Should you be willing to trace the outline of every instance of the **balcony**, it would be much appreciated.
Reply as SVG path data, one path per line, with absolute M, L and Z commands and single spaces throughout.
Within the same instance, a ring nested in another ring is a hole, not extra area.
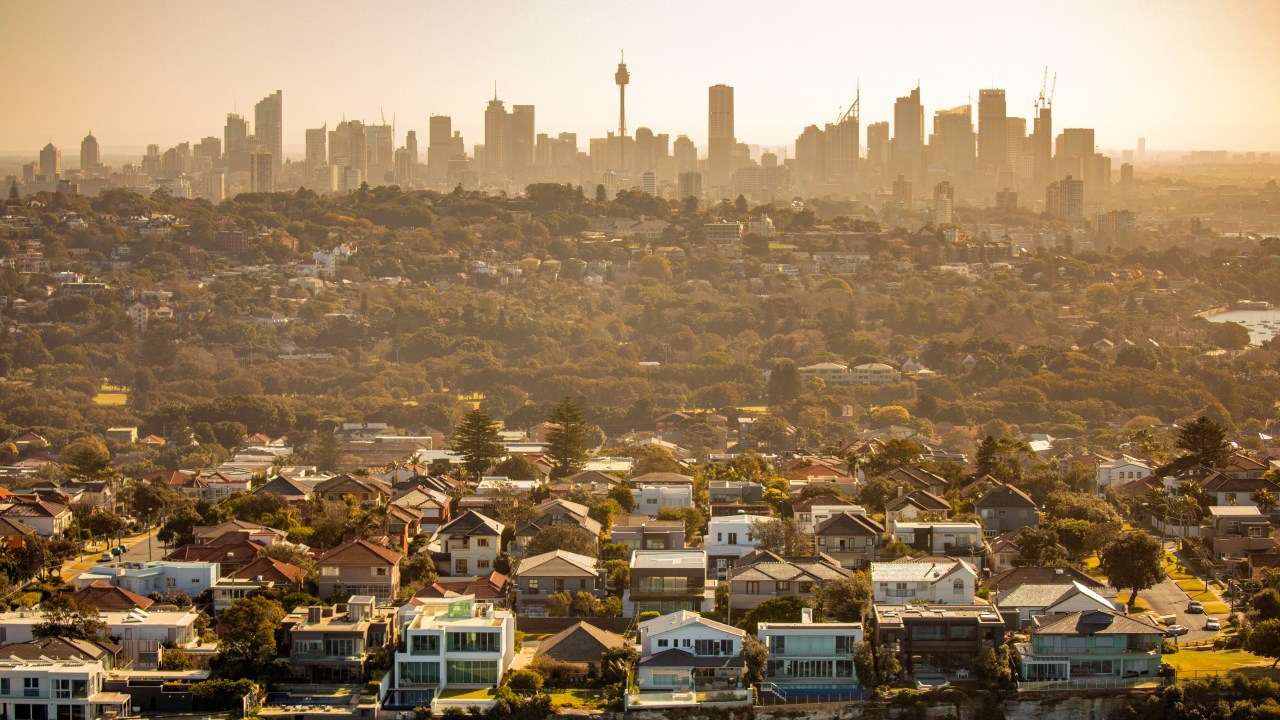
M 628 693 L 625 699 L 625 706 L 628 711 L 636 708 L 649 709 L 680 707 L 689 707 L 703 705 L 713 707 L 730 707 L 750 705 L 754 699 L 750 688 L 736 688 L 701 692 L 662 692 L 644 691 L 637 693 Z

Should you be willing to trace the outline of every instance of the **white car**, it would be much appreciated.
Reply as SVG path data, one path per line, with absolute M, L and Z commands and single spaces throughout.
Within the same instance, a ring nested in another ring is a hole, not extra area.
M 1220 631 L 1221 629 L 1221 624 L 1218 618 L 1211 617 L 1206 620 L 1205 630 Z

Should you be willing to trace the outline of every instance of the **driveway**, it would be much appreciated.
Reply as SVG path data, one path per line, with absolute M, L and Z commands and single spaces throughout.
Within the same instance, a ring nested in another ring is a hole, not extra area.
M 1180 642 L 1205 640 L 1220 634 L 1215 631 L 1203 630 L 1205 622 L 1210 615 L 1188 613 L 1186 609 L 1190 601 L 1188 594 L 1179 587 L 1173 579 L 1166 576 L 1165 580 L 1159 584 L 1139 593 L 1139 599 L 1147 602 L 1158 615 L 1174 614 L 1177 618 L 1177 623 L 1190 629 L 1189 633 L 1178 638 Z M 1226 615 L 1218 615 L 1219 619 L 1225 620 Z

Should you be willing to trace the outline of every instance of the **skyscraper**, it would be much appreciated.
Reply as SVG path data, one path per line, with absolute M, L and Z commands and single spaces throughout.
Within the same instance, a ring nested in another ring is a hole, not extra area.
M 824 133 L 825 171 L 828 178 L 833 181 L 842 181 L 847 185 L 854 178 L 860 154 L 860 90 L 857 99 L 835 124 L 826 124 Z
M 673 143 L 673 148 L 672 152 L 677 175 L 687 172 L 696 171 L 698 167 L 696 146 L 687 135 L 679 135 Z M 701 181 L 699 176 L 699 188 Z
M 327 123 L 320 128 L 307 129 L 305 134 L 306 144 L 305 161 L 308 171 L 327 164 L 327 144 L 328 134 Z
M 897 173 L 904 175 L 909 179 L 914 179 L 919 175 L 923 165 L 922 156 L 924 133 L 923 112 L 920 88 L 918 85 L 909 95 L 897 98 L 894 107 L 894 136 L 891 148 L 892 165 Z
M 975 160 L 975 135 L 972 120 L 972 109 L 969 104 L 935 112 L 933 130 L 929 144 L 930 163 L 945 165 L 949 177 L 957 179 L 971 175 Z
M 279 175 L 283 160 L 283 116 L 282 91 L 278 91 L 265 97 L 255 105 L 255 125 L 254 132 L 258 143 L 266 150 L 272 154 L 273 167 L 275 174 Z
M 50 142 L 40 151 L 39 158 L 40 173 L 46 181 L 51 181 L 59 179 L 62 175 L 61 156 L 61 151 Z
M 719 84 L 709 87 L 708 120 L 708 160 L 709 180 L 714 186 L 727 184 L 731 167 L 731 158 L 736 142 L 734 131 L 734 89 L 728 85 Z
M 497 98 L 495 87 L 495 97 L 488 103 L 484 117 L 485 131 L 484 154 L 484 169 L 487 174 L 504 174 L 508 167 L 507 162 L 509 156 L 510 116 L 505 109 L 504 103 Z
M 368 180 L 367 140 L 363 123 L 355 120 L 340 122 L 335 129 L 329 133 L 329 165 L 345 170 L 340 175 L 342 179 L 342 188 L 354 182 L 356 186 Z
M 890 125 L 886 120 L 867 125 L 868 163 L 880 169 L 887 167 L 891 158 Z
M 247 149 L 248 126 L 243 116 L 232 113 L 228 113 L 224 131 L 224 152 L 229 156 L 237 152 Z
M 80 169 L 81 173 L 84 178 L 90 178 L 97 174 L 100 163 L 100 149 L 98 141 L 90 132 L 82 141 L 80 152 Z
M 533 161 L 535 133 L 535 107 L 531 105 L 513 105 L 509 118 L 508 150 L 509 154 L 507 165 L 513 176 L 523 181 L 529 166 Z
M 264 150 L 256 150 L 250 154 L 250 190 L 257 193 L 274 191 L 274 161 L 270 153 Z
M 1006 122 L 1006 98 L 1004 89 L 979 89 L 978 164 L 983 173 L 992 174 L 1006 163 L 1009 155 Z
M 814 185 L 824 183 L 827 177 L 826 166 L 826 133 L 816 125 L 810 125 L 805 128 L 795 143 L 795 170 L 797 178 L 804 188 L 811 189 Z
M 451 116 L 433 115 L 429 119 L 429 130 L 427 154 L 427 171 L 429 183 L 443 183 L 447 179 L 449 162 L 453 158 L 454 152 L 452 139 Z
M 365 125 L 366 148 L 368 157 L 367 164 L 367 180 L 371 186 L 384 184 L 394 177 L 394 128 L 390 125 Z
M 1034 167 L 1033 172 L 1034 183 L 1037 189 L 1046 186 L 1051 180 L 1053 176 L 1053 148 L 1052 107 L 1048 100 L 1044 98 L 1042 93 L 1041 99 L 1037 100 L 1036 106 L 1037 110 L 1033 123 L 1033 129 L 1030 141 Z
M 618 137 L 626 137 L 625 104 L 625 88 L 629 81 L 629 73 L 625 64 L 625 58 L 623 54 L 614 77 L 615 81 L 619 88 L 620 107 Z

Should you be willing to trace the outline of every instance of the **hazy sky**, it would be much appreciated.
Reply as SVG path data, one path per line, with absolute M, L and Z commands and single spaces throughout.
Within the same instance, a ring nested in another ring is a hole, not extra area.
M 891 119 L 893 100 L 921 82 L 928 131 L 935 110 L 963 104 L 983 86 L 1007 88 L 1009 115 L 1031 118 L 1045 65 L 1058 73 L 1054 127 L 1095 127 L 1101 148 L 1131 148 L 1145 135 L 1148 149 L 1280 150 L 1280 1 L 1096 0 L 988 2 L 837 1 L 611 2 L 605 0 L 344 2 L 6 0 L 0 4 L 0 63 L 6 68 L 0 150 L 35 153 L 51 137 L 73 167 L 80 139 L 91 128 L 106 150 L 221 136 L 225 116 L 234 106 L 251 119 L 253 102 L 278 88 L 284 91 L 285 148 L 301 147 L 304 129 L 349 119 L 396 118 L 398 145 L 407 129 L 416 129 L 424 149 L 429 114 L 450 114 L 469 146 L 482 140 L 482 113 L 497 80 L 499 97 L 509 104 L 535 104 L 538 133 L 578 132 L 579 146 L 617 127 L 617 90 L 612 80 L 620 49 L 625 49 L 632 82 L 627 89 L 628 127 L 689 136 L 703 147 L 707 131 L 707 86 L 722 82 L 736 87 L 736 134 L 740 141 L 768 146 L 790 145 L 805 125 L 833 121 L 861 79 L 863 124 Z

